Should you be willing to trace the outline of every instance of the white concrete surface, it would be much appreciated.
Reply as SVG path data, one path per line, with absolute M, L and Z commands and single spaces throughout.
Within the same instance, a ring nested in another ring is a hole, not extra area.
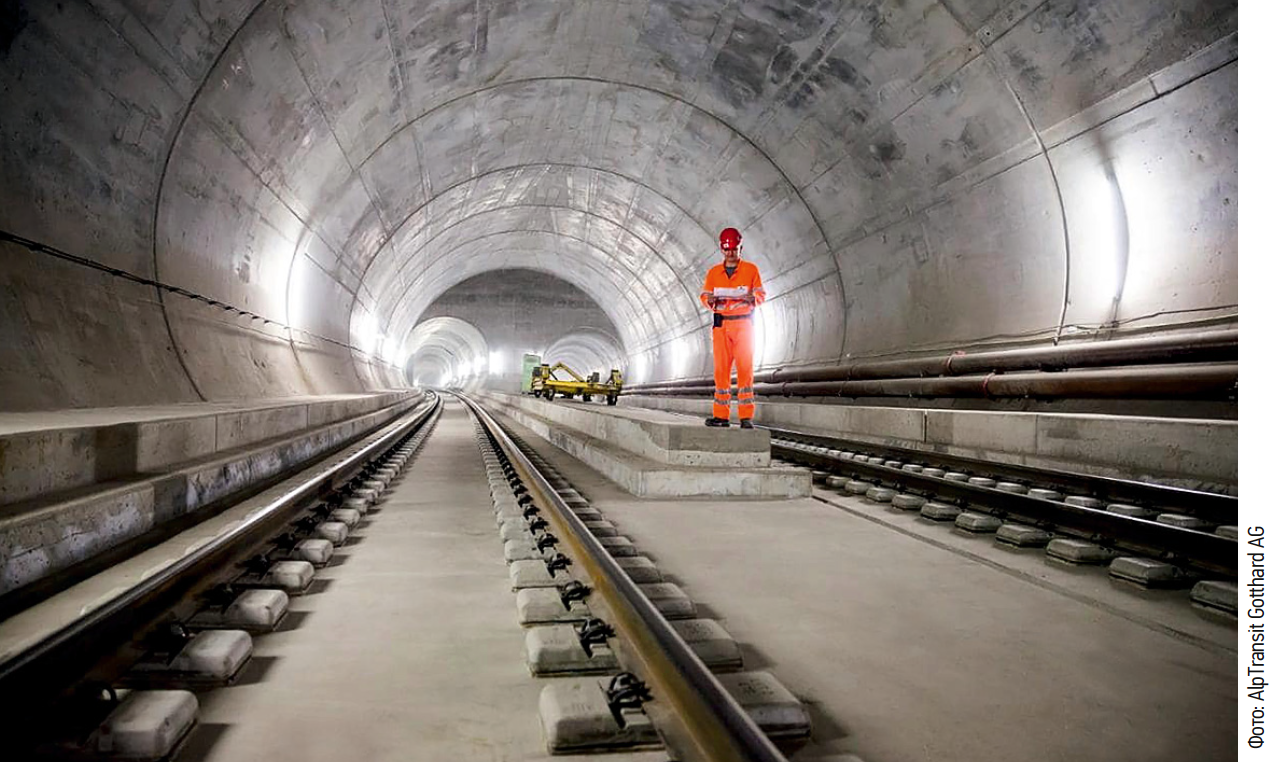
M 256 637 L 256 655 L 238 684 L 201 695 L 200 724 L 180 762 L 302 759 L 308 762 L 417 762 L 421 760 L 547 760 L 537 709 L 543 681 L 531 677 L 523 657 L 524 634 L 516 619 L 515 596 L 511 593 L 478 449 L 467 413 L 453 400 L 414 464 L 394 484 L 385 502 L 365 520 L 331 565 L 320 571 L 313 593 L 293 601 L 292 620 L 275 633 Z M 664 755 L 612 755 L 614 762 L 662 762 Z
M 852 751 L 867 760 L 946 760 L 1027 759 L 1117 762 L 1200 759 L 1224 762 L 1234 759 L 1236 632 L 1232 625 L 1210 621 L 1192 612 L 1186 590 L 1142 591 L 1112 582 L 1103 568 L 1076 568 L 1046 564 L 1043 550 L 1006 550 L 989 536 L 968 536 L 907 512 L 816 488 L 818 498 L 774 502 L 637 500 L 585 465 L 557 450 L 544 450 L 564 475 L 692 597 L 705 615 L 716 617 L 743 644 L 747 669 L 767 669 L 813 709 L 813 744 L 793 759 Z M 518 428 L 534 447 L 550 446 Z
M 669 465 L 625 448 L 623 437 L 610 432 L 605 437 L 594 436 L 564 423 L 537 417 L 537 405 L 535 400 L 504 395 L 483 395 L 482 400 L 501 420 L 512 419 L 595 468 L 633 495 L 645 497 L 694 497 L 716 495 L 747 497 L 781 498 L 809 494 L 811 480 L 809 470 L 774 465 L 760 466 L 744 465 L 755 460 L 756 453 L 742 453 L 736 466 L 709 466 Z M 702 422 L 652 411 L 624 412 L 622 419 L 628 423 L 646 416 L 648 428 L 693 427 L 710 434 Z M 697 451 L 698 460 L 726 461 L 734 452 L 710 453 L 702 449 Z M 718 439 L 720 449 L 736 450 L 726 443 L 756 431 L 737 431 Z M 605 407 L 579 413 L 588 419 L 603 419 L 610 408 Z M 702 448 L 710 446 L 710 437 L 702 436 L 695 445 Z M 761 459 L 770 462 L 768 453 L 763 453 Z M 600 425 L 589 427 L 604 430 L 601 420 Z M 758 443 L 765 442 L 765 437 L 759 437 Z

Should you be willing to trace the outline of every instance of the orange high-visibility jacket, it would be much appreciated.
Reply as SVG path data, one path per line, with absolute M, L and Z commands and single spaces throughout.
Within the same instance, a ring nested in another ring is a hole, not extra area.
M 752 262 L 740 260 L 732 277 L 728 277 L 723 263 L 717 264 L 708 271 L 700 297 L 701 303 L 708 307 L 708 298 L 712 295 L 720 299 L 712 311 L 725 316 L 736 316 L 750 314 L 756 305 L 761 304 L 765 301 L 765 292 L 758 269 Z M 756 304 L 750 304 L 739 299 L 748 294 L 754 294 Z

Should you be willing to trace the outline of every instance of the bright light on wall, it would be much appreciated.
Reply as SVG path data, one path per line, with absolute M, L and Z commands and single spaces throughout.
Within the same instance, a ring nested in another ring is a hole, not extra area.
M 687 370 L 692 354 L 693 347 L 689 339 L 685 337 L 681 337 L 672 342 L 670 348 L 671 370 L 672 376 L 677 377 L 684 375 Z
M 490 351 L 488 355 L 488 370 L 491 375 L 501 374 L 503 371 L 503 354 L 499 351 Z
M 467 378 L 471 373 L 472 368 L 470 362 L 464 361 L 457 366 L 456 373 L 457 377 L 461 380 Z
M 379 353 L 380 357 L 394 364 L 399 364 L 399 344 L 395 341 L 385 336 L 380 336 L 380 348 Z
M 370 311 L 360 311 L 354 318 L 354 324 L 351 329 L 353 344 L 360 350 L 369 354 L 374 352 L 376 342 L 381 335 L 377 320 Z
M 1095 202 L 1092 206 L 1094 217 L 1093 222 L 1098 247 L 1096 259 L 1100 264 L 1096 279 L 1097 298 L 1104 303 L 1110 304 L 1118 301 L 1122 294 L 1129 251 L 1127 216 L 1124 198 L 1113 167 L 1108 166 L 1094 174 L 1090 191 Z
M 756 366 L 763 366 L 776 363 L 781 360 L 786 349 L 783 344 L 785 340 L 780 311 L 767 305 L 757 307 L 755 314 L 755 335 L 754 354 Z
M 631 376 L 630 381 L 635 382 L 642 382 L 647 380 L 649 359 L 648 354 L 645 352 L 637 355 L 631 359 Z

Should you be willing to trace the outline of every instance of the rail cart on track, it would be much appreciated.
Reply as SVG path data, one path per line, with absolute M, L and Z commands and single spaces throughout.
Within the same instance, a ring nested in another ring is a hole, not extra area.
M 599 372 L 593 372 L 588 378 L 584 378 L 564 363 L 557 363 L 553 365 L 542 364 L 532 369 L 531 390 L 535 397 L 543 397 L 552 401 L 557 394 L 568 399 L 580 396 L 583 401 L 591 401 L 593 397 L 604 397 L 608 405 L 615 405 L 622 388 L 622 376 L 620 370 L 613 369 L 607 381 L 601 383 Z M 562 372 L 567 375 L 563 377 L 557 377 L 557 373 Z

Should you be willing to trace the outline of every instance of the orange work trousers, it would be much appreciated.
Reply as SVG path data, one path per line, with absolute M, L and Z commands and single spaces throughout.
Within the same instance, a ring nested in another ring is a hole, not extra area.
M 753 320 L 751 316 L 744 319 L 723 320 L 720 326 L 713 328 L 714 375 L 715 391 L 713 406 L 713 417 L 726 420 L 730 417 L 731 385 L 731 375 L 733 363 L 736 369 L 738 392 L 738 413 L 741 420 L 752 419 L 755 413 L 753 379 Z

